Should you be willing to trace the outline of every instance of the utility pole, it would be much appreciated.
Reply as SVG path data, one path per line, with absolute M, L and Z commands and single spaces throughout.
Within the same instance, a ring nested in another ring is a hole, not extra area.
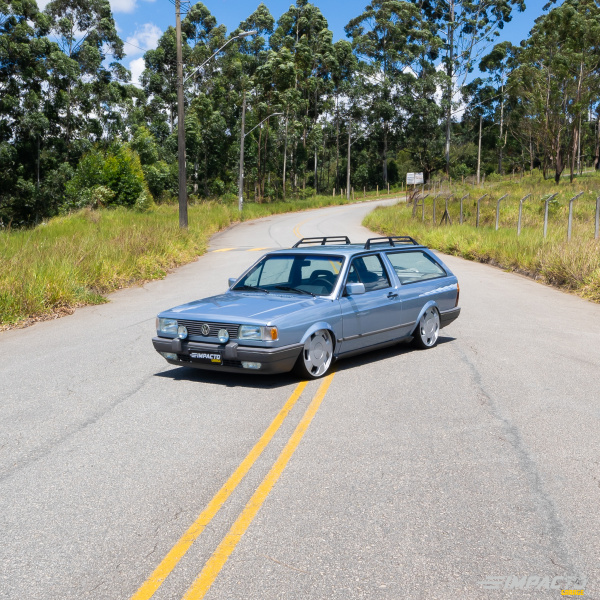
M 184 86 L 183 75 L 182 43 L 181 26 L 181 13 L 180 6 L 181 0 L 175 0 L 176 18 L 176 48 L 177 70 L 177 91 L 178 113 L 178 152 L 179 182 L 179 227 L 186 230 L 188 226 L 187 185 L 185 138 L 184 96 L 183 91 Z
M 352 120 L 350 117 L 348 125 L 348 134 L 347 157 L 347 178 L 346 195 L 348 201 L 350 198 L 350 171 L 351 149 L 351 134 Z
M 449 178 L 450 159 L 451 118 L 453 93 L 453 79 L 454 71 L 453 67 L 454 55 L 454 0 L 450 0 L 449 11 L 450 9 L 449 20 L 449 29 L 448 33 L 449 45 L 448 49 L 449 53 L 447 69 L 448 80 L 447 100 L 448 104 L 447 108 L 446 125 L 445 159 L 446 165 L 446 174 Z
M 244 89 L 243 95 L 242 118 L 240 140 L 240 149 L 239 172 L 239 180 L 238 184 L 239 196 L 239 202 L 238 206 L 240 213 L 243 208 L 243 191 L 244 175 L 243 171 L 244 155 L 245 126 L 246 98 L 246 93 Z
M 482 132 L 482 115 L 480 115 L 479 136 L 478 150 L 477 171 L 477 184 L 479 187 L 480 183 L 480 176 L 481 154 Z

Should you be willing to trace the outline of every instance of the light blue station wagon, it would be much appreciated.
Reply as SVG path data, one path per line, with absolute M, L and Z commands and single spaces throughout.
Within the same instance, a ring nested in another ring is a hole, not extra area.
M 293 248 L 268 252 L 238 278 L 229 280 L 229 288 L 225 293 L 182 305 L 160 313 L 157 317 L 157 336 L 153 338 L 154 347 L 170 364 L 229 372 L 278 373 L 294 369 L 301 377 L 311 379 L 323 376 L 329 371 L 334 360 L 405 341 L 413 341 L 418 348 L 432 348 L 437 342 L 440 329 L 455 320 L 460 314 L 458 280 L 443 262 L 428 249 L 409 237 L 370 238 L 365 244 L 353 244 L 346 236 L 336 237 L 302 238 Z

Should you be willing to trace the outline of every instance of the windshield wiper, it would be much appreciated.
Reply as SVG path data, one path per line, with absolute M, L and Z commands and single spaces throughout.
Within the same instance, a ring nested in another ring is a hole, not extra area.
M 247 285 L 241 285 L 233 288 L 233 290 L 243 290 L 243 289 L 259 291 L 269 294 L 270 292 L 267 290 L 263 288 L 255 286 Z
M 316 295 L 308 291 L 300 289 L 287 286 L 275 286 L 277 290 L 287 291 L 302 294 L 310 295 L 314 297 L 316 297 Z

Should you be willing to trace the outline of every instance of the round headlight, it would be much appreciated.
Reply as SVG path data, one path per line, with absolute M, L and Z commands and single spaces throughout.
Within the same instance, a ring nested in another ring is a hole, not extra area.
M 219 342 L 224 343 L 226 343 L 229 339 L 229 334 L 227 330 L 225 329 L 220 329 L 218 332 L 218 338 Z
M 187 328 L 183 325 L 179 325 L 177 331 L 178 338 L 183 339 L 187 338 L 188 334 L 188 332 Z

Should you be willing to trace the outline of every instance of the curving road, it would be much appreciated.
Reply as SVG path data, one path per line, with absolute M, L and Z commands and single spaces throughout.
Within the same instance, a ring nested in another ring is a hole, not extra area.
M 462 315 L 443 332 L 438 347 L 423 352 L 402 346 L 339 362 L 332 377 L 304 385 L 288 375 L 270 377 L 232 376 L 171 367 L 151 348 L 155 314 L 163 308 L 224 290 L 228 277 L 239 274 L 268 248 L 289 246 L 302 236 L 346 234 L 358 242 L 370 236 L 359 224 L 373 202 L 273 217 L 238 225 L 214 237 L 208 253 L 160 281 L 113 294 L 108 305 L 78 309 L 74 316 L 0 334 L 0 599 L 257 599 L 554 598 L 585 580 L 585 597 L 600 599 L 600 306 L 491 267 L 444 256 L 460 280 Z

